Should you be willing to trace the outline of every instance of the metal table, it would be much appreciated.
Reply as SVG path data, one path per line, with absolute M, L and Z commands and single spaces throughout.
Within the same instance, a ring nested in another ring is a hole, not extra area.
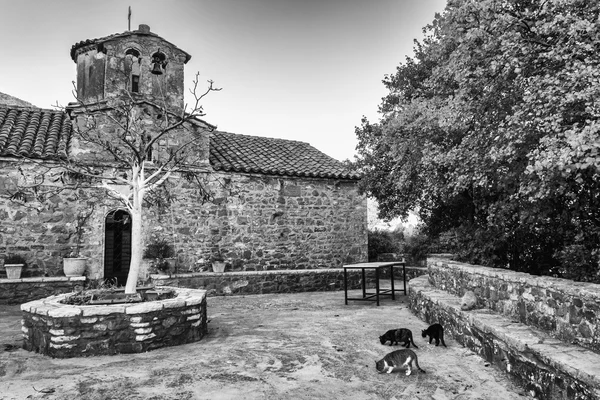
M 367 301 L 376 301 L 379 307 L 380 296 L 385 295 L 391 295 L 393 301 L 395 298 L 395 292 L 404 292 L 405 296 L 407 294 L 406 287 L 406 265 L 405 261 L 395 261 L 391 262 L 377 262 L 363 263 L 344 265 L 344 280 L 345 304 L 348 305 L 348 300 Z M 362 276 L 361 284 L 362 288 L 362 297 L 348 298 L 347 271 L 351 269 L 360 269 Z M 386 268 L 390 268 L 391 284 L 391 289 L 381 290 L 379 284 L 380 270 L 385 269 Z M 374 270 L 375 272 L 375 292 L 367 292 L 366 283 L 366 275 L 365 271 L 369 269 Z M 402 266 L 403 280 L 403 289 L 395 289 L 394 282 L 394 268 Z

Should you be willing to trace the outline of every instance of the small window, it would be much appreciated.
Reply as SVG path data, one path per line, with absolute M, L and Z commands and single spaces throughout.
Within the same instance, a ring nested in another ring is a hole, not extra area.
M 140 54 L 140 52 L 138 50 L 134 49 L 128 49 L 125 53 L 126 55 L 130 55 L 136 58 L 139 58 Z
M 126 59 L 129 64 L 130 70 L 130 91 L 133 93 L 140 93 L 140 88 L 139 84 L 140 80 L 140 52 L 135 49 L 129 49 L 125 52 L 126 56 Z
M 153 151 L 152 147 L 149 147 L 147 151 L 147 154 L 146 161 L 151 162 L 153 161 Z M 148 136 L 147 138 L 148 142 L 152 140 L 151 136 Z
M 134 93 L 139 93 L 139 75 L 133 75 L 132 73 L 131 80 L 131 92 Z

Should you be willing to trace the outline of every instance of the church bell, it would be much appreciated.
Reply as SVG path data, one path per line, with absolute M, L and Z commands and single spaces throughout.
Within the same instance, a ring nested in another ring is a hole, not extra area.
M 152 68 L 151 73 L 155 75 L 161 75 L 163 74 L 161 64 L 159 61 L 153 63 L 153 67 Z

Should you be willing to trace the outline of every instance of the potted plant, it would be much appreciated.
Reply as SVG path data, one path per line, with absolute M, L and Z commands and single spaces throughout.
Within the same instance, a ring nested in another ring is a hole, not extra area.
M 63 271 L 66 277 L 81 276 L 85 273 L 87 258 L 82 256 L 80 253 L 83 233 L 83 228 L 94 211 L 93 206 L 89 213 L 85 214 L 80 213 L 77 215 L 74 228 L 75 242 L 75 248 L 68 252 L 63 258 Z
M 4 260 L 4 265 L 6 270 L 7 278 L 10 279 L 20 279 L 22 271 L 26 264 L 25 260 L 22 256 L 18 255 L 8 255 Z
M 212 257 L 211 260 L 213 272 L 224 272 L 225 270 L 226 263 L 224 258 L 219 249 Z
M 157 239 L 145 247 L 143 255 L 143 259 L 152 260 L 153 267 L 159 271 L 164 272 L 168 272 L 175 268 L 175 251 L 173 246 L 165 239 Z

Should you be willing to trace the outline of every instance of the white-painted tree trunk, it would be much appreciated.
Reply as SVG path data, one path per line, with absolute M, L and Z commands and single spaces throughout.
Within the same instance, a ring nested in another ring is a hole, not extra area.
M 125 288 L 125 294 L 136 294 L 137 281 L 142 261 L 142 239 L 143 195 L 145 191 L 144 178 L 144 167 L 132 166 L 132 177 L 131 182 L 132 198 L 129 211 L 132 218 L 132 228 L 131 257 L 128 276 Z

